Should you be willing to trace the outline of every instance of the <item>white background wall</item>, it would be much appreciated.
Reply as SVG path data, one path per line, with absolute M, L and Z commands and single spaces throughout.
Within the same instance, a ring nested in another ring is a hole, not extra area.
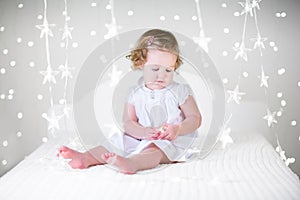
M 293 171 L 300 175 L 300 149 L 299 132 L 300 117 L 298 103 L 300 99 L 300 80 L 298 64 L 299 30 L 299 17 L 300 2 L 296 0 L 263 0 L 259 2 L 260 8 L 257 12 L 257 23 L 261 36 L 267 38 L 262 57 L 258 49 L 248 52 L 248 62 L 242 59 L 234 60 L 236 53 L 233 48 L 236 42 L 241 42 L 243 33 L 245 15 L 235 16 L 237 12 L 242 12 L 243 8 L 239 2 L 245 1 L 214 0 L 210 1 L 200 0 L 201 18 L 206 36 L 212 38 L 208 44 L 209 54 L 219 71 L 226 90 L 232 90 L 238 84 L 241 91 L 245 93 L 239 105 L 232 101 L 227 104 L 227 112 L 233 114 L 231 122 L 232 131 L 247 132 L 252 131 L 261 132 L 275 145 L 274 135 L 278 134 L 280 143 L 287 157 L 297 159 L 290 166 Z M 42 113 L 46 113 L 50 105 L 49 84 L 42 84 L 44 77 L 39 73 L 47 68 L 45 38 L 40 38 L 41 31 L 35 27 L 43 23 L 44 2 L 40 0 L 20 1 L 2 0 L 0 4 L 0 130 L 0 176 L 12 167 L 40 145 L 47 138 L 47 121 L 42 117 Z M 199 36 L 200 27 L 198 21 L 199 17 L 196 8 L 197 2 L 191 0 L 187 1 L 173 0 L 133 1 L 115 0 L 112 5 L 116 22 L 121 28 L 118 32 L 125 32 L 137 28 L 156 27 L 180 32 L 191 38 Z M 89 54 L 104 41 L 104 36 L 109 32 L 105 24 L 111 24 L 112 15 L 108 0 L 89 0 L 85 1 L 71 0 L 67 1 L 69 21 L 69 26 L 73 27 L 69 50 L 69 66 L 75 68 L 72 72 L 74 78 L 70 80 L 67 92 L 67 102 L 71 100 L 73 86 L 76 74 Z M 48 0 L 47 15 L 49 24 L 56 24 L 51 29 L 54 36 L 49 38 L 49 49 L 51 65 L 54 70 L 58 70 L 59 66 L 65 62 L 66 49 L 63 47 L 62 32 L 65 24 L 63 0 Z M 245 31 L 245 44 L 247 48 L 253 49 L 254 42 L 250 39 L 256 37 L 257 31 L 254 17 L 248 16 Z M 59 73 L 56 77 L 57 83 L 52 87 L 53 101 L 58 104 L 64 93 L 64 81 Z M 268 108 L 272 111 L 282 111 L 275 117 L 278 122 L 271 129 L 267 125 L 267 121 L 263 119 L 266 114 Z M 261 65 L 268 77 L 268 88 L 260 87 Z M 253 107 L 245 106 L 248 102 L 252 103 Z M 22 118 L 18 118 L 18 113 L 23 113 Z

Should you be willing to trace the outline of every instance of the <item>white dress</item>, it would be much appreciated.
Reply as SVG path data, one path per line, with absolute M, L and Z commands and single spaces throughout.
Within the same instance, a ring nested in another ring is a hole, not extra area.
M 183 114 L 179 106 L 184 104 L 189 95 L 193 95 L 191 89 L 188 85 L 174 82 L 167 87 L 159 90 L 150 90 L 143 84 L 138 85 L 132 89 L 128 98 L 128 103 L 135 106 L 136 115 L 138 119 L 138 123 L 145 127 L 155 127 L 159 128 L 163 123 L 174 124 L 180 123 L 184 118 Z M 162 150 L 171 161 L 183 161 L 187 160 L 186 151 L 192 144 L 196 136 L 196 132 L 191 133 L 183 136 L 178 136 L 174 141 L 164 140 L 139 140 L 124 134 L 123 139 L 123 150 L 127 156 L 139 153 L 150 144 L 153 143 Z

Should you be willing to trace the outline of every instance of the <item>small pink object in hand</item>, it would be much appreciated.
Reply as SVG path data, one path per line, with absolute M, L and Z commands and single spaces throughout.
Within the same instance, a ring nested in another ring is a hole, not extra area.
M 164 134 L 167 129 L 168 129 L 168 125 L 164 124 L 166 125 L 162 125 L 159 129 L 156 129 L 162 134 Z
M 164 125 L 162 126 L 156 130 L 159 131 L 155 137 L 153 137 L 151 138 L 155 140 L 162 139 L 164 136 L 165 138 L 165 133 L 167 130 L 167 125 Z

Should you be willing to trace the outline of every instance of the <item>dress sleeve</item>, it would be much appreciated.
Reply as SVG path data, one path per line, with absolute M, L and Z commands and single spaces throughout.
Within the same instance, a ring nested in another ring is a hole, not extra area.
M 189 96 L 193 96 L 193 92 L 191 88 L 188 84 L 180 84 L 178 88 L 178 95 L 179 105 L 180 105 L 184 104 L 187 99 Z
M 134 105 L 135 105 L 136 99 L 135 97 L 136 89 L 135 87 L 131 87 L 129 90 L 129 91 L 127 95 L 127 103 Z

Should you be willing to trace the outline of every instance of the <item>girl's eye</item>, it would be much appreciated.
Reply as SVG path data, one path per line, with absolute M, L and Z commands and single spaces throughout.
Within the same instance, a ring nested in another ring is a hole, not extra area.
M 166 69 L 166 72 L 172 72 L 172 70 L 170 69 Z
M 158 71 L 160 69 L 158 68 L 152 68 L 153 71 Z

